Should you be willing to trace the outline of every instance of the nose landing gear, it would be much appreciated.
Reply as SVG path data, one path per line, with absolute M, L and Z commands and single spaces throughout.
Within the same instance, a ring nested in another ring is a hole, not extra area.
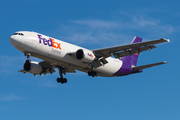
M 31 63 L 30 56 L 32 55 L 28 52 L 24 53 L 24 54 L 27 58 L 26 62 Z
M 31 54 L 28 52 L 24 53 L 24 54 L 27 58 L 28 60 L 30 58 Z

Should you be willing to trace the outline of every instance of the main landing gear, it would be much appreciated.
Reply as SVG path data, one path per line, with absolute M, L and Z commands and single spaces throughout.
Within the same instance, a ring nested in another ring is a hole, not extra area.
M 67 83 L 67 79 L 65 78 L 63 78 L 63 71 L 62 73 L 63 69 L 61 65 L 59 68 L 58 66 L 60 78 L 57 78 L 57 82 L 63 84 L 63 83 Z
M 96 76 L 97 78 L 97 73 L 98 72 L 94 71 L 94 63 L 92 61 L 91 66 L 91 71 L 88 72 L 88 75 L 94 77 Z
M 93 77 L 97 76 L 97 72 L 93 70 L 91 71 L 90 72 L 89 70 L 88 75 Z

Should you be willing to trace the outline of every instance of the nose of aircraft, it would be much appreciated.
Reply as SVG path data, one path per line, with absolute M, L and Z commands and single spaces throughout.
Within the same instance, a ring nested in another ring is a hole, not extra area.
M 10 36 L 9 39 L 10 42 L 14 41 L 12 40 L 12 36 Z
M 9 40 L 13 46 L 16 46 L 17 42 L 15 38 L 14 39 L 14 35 L 11 35 L 9 38 Z
M 12 45 L 14 40 L 11 35 L 9 38 L 9 40 L 11 43 Z

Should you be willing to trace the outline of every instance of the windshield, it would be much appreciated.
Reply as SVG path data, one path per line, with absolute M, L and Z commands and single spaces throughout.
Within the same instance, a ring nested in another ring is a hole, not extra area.
M 24 34 L 22 33 L 14 33 L 14 35 L 19 35 L 24 36 Z

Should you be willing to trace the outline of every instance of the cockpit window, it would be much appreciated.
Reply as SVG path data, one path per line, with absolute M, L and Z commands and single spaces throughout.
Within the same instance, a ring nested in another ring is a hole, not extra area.
M 14 33 L 14 35 L 18 35 L 18 33 Z
M 14 33 L 14 35 L 19 35 L 24 36 L 24 34 L 22 33 Z

